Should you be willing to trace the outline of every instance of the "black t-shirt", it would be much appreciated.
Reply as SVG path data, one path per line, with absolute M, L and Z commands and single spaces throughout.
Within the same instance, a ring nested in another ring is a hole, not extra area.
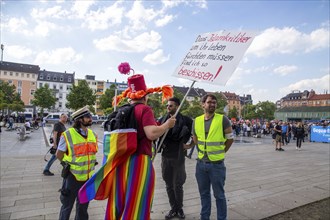
M 55 123 L 54 128 L 53 130 L 59 133 L 57 133 L 56 141 L 57 145 L 59 142 L 61 134 L 66 130 L 66 129 L 65 125 L 60 122 L 56 122 L 58 123 Z
M 281 129 L 282 131 L 282 126 L 280 125 L 276 125 L 275 128 L 277 130 L 276 133 L 277 135 L 281 135 L 282 134 Z

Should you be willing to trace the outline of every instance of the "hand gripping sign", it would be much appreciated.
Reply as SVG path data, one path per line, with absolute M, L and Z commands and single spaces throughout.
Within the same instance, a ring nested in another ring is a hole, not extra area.
M 237 67 L 245 52 L 253 41 L 256 34 L 245 31 L 220 31 L 218 32 L 199 34 L 192 46 L 182 61 L 173 74 L 176 77 L 188 79 L 195 81 L 220 85 L 225 85 Z

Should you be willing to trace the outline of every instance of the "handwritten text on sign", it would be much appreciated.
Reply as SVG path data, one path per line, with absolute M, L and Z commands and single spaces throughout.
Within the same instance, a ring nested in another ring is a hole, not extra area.
M 189 51 L 186 55 L 183 60 L 174 73 L 174 76 L 193 80 L 203 82 L 222 85 L 225 85 L 237 67 L 245 52 L 253 41 L 255 35 L 254 34 L 242 31 L 238 32 L 226 31 L 220 31 L 220 32 L 200 34 L 197 38 Z

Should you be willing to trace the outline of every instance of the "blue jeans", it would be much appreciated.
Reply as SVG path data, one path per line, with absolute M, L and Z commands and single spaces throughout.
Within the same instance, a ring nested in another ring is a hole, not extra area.
M 46 165 L 44 169 L 44 171 L 49 171 L 50 169 L 50 168 L 54 162 L 57 158 L 56 158 L 55 154 L 53 154 L 50 159 Z
M 216 200 L 217 214 L 217 220 L 223 220 L 227 219 L 227 207 L 225 193 L 224 189 L 226 174 L 226 168 L 224 162 L 218 163 L 206 163 L 198 160 L 196 166 L 196 172 L 195 174 L 198 185 L 200 195 L 201 199 L 201 203 L 202 207 L 200 215 L 201 215 L 201 220 L 209 220 L 211 212 L 211 202 L 210 187 L 212 184 L 213 193 Z

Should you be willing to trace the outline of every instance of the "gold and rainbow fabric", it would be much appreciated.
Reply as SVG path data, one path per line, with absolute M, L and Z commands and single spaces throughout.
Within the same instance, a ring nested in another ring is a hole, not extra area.
M 105 215 L 105 220 L 111 220 L 150 219 L 150 214 L 155 182 L 155 172 L 150 157 L 146 155 L 135 155 L 137 144 L 137 134 L 135 129 L 122 129 L 109 132 L 105 132 L 103 142 L 104 151 L 103 166 L 80 188 L 78 196 L 80 203 L 85 203 L 94 200 L 103 200 L 108 198 L 107 208 Z

